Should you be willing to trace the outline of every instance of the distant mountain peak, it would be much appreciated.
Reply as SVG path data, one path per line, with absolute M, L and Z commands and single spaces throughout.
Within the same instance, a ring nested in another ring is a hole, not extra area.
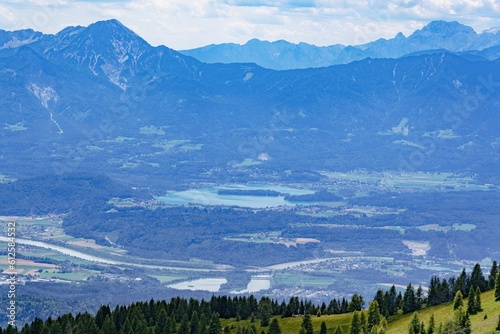
M 401 32 L 400 32 L 393 38 L 396 39 L 404 39 L 406 38 L 404 34 Z
M 41 38 L 43 34 L 35 31 L 31 29 L 22 29 L 24 30 L 19 30 L 11 32 L 0 30 L 0 50 L 5 49 L 16 48 L 21 46 L 30 44 L 35 42 Z
M 88 28 L 95 27 L 100 28 L 104 28 L 102 27 L 108 28 L 123 29 L 130 30 L 118 20 L 116 19 L 108 19 L 110 20 L 105 20 L 97 21 L 89 25 Z
M 99 21 L 89 25 L 88 27 L 72 27 L 64 29 L 56 35 L 48 45 L 45 45 L 42 52 L 57 62 L 67 62 L 71 58 L 73 65 L 79 68 L 86 68 L 92 72 L 95 76 L 103 75 L 116 85 L 125 90 L 128 85 L 128 80 L 135 74 L 134 70 L 139 57 L 148 51 L 152 48 L 146 41 L 116 19 Z
M 491 34 L 495 34 L 500 33 L 500 26 L 496 27 L 493 27 L 489 29 L 487 29 L 481 32 L 484 34 L 484 33 Z
M 413 35 L 434 35 L 449 36 L 459 34 L 472 34 L 476 35 L 474 29 L 469 26 L 464 25 L 456 21 L 450 21 L 436 20 L 438 21 L 433 21 L 428 24 L 419 30 L 415 31 Z
M 119 21 L 115 19 L 110 19 L 112 20 L 98 21 L 90 25 L 85 30 L 90 33 L 97 33 L 105 38 L 115 37 L 114 38 L 120 37 L 123 39 L 138 40 L 142 44 L 148 44 L 145 40 L 130 29 L 124 25 Z

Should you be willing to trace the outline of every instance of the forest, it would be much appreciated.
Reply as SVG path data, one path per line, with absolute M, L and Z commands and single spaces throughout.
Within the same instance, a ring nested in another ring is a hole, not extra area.
M 412 313 L 426 307 L 450 302 L 453 295 L 453 307 L 456 312 L 455 319 L 437 327 L 436 319 L 432 316 L 428 326 L 418 320 L 418 313 L 414 313 L 408 329 L 408 334 L 457 333 L 471 333 L 469 316 L 481 311 L 481 292 L 495 289 L 495 300 L 500 303 L 500 268 L 495 260 L 486 279 L 483 274 L 480 265 L 476 264 L 469 275 L 464 268 L 460 276 L 441 281 L 438 277 L 431 277 L 429 295 L 424 294 L 421 286 L 416 291 L 410 283 L 404 293 L 397 293 L 394 285 L 389 291 L 379 290 L 366 311 L 365 300 L 361 295 L 353 294 L 349 301 L 344 298 L 340 300 L 334 299 L 327 304 L 316 305 L 309 301 L 293 297 L 287 302 L 270 299 L 264 296 L 258 300 L 252 295 L 231 297 L 225 296 L 213 296 L 208 299 L 201 299 L 176 297 L 166 300 L 133 303 L 127 306 L 116 305 L 113 309 L 108 305 L 102 305 L 94 315 L 89 313 L 67 314 L 55 318 L 49 317 L 44 320 L 37 318 L 20 329 L 11 325 L 0 332 L 12 334 L 72 333 L 79 334 L 137 333 L 154 334 L 203 334 L 258 333 L 256 325 L 263 329 L 261 333 L 275 334 L 282 333 L 280 325 L 286 318 L 301 317 L 301 325 L 293 331 L 300 334 L 314 334 L 311 318 L 332 315 L 351 313 L 348 334 L 357 334 L 386 333 L 390 316 Z M 327 334 L 326 324 L 322 321 L 319 334 Z M 343 329 L 338 325 L 334 333 L 344 333 Z M 467 307 L 462 299 L 468 296 Z

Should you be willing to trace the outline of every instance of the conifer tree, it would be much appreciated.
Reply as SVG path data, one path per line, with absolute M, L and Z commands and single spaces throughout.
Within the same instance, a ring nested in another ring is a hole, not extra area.
M 462 330 L 463 328 L 463 333 L 466 334 L 471 334 L 471 323 L 470 319 L 469 314 L 470 313 L 466 312 L 465 316 L 461 325 Z
M 99 330 L 99 334 L 117 334 L 117 332 L 113 320 L 110 315 L 106 317 L 102 325 L 102 327 L 100 331 Z
M 426 334 L 434 334 L 435 330 L 435 319 L 434 314 L 431 314 L 431 316 L 429 322 L 429 326 Z
M 395 306 L 395 311 L 396 313 L 398 309 L 402 309 L 403 307 L 403 298 L 401 293 L 400 291 L 397 295 L 396 299 L 394 300 L 396 301 Z
M 455 296 L 453 304 L 453 309 L 456 310 L 462 306 L 463 306 L 463 296 L 460 290 L 458 290 L 455 295 Z
M 305 314 L 303 318 L 302 324 L 301 327 L 302 328 L 304 329 L 305 334 L 313 334 L 313 327 L 311 318 L 309 314 Z
M 349 305 L 348 301 L 344 298 L 342 298 L 341 307 L 340 313 L 342 314 L 345 313 L 349 312 Z
M 106 317 L 110 315 L 111 315 L 111 311 L 109 307 L 110 306 L 101 306 L 97 312 L 95 318 L 96 326 L 97 324 L 98 328 L 102 328 L 104 322 Z
M 134 317 L 132 323 L 133 333 L 147 333 L 147 322 L 143 319 L 137 318 L 139 317 Z
M 445 302 L 451 301 L 454 296 L 451 292 L 450 289 L 450 285 L 446 279 L 442 279 L 444 280 L 441 282 L 440 297 L 441 295 L 440 302 L 440 303 Z
M 392 314 L 391 313 L 394 308 L 395 300 L 393 299 L 391 299 L 391 295 L 389 291 L 385 291 L 384 295 L 383 296 L 383 301 L 381 306 L 380 304 L 380 312 L 383 316 L 387 317 Z
M 418 313 L 416 312 L 414 312 L 410 322 L 408 334 L 419 334 L 421 333 L 420 328 L 421 330 L 421 325 L 418 317 Z
M 194 310 L 191 316 L 190 323 L 190 328 L 189 333 L 192 334 L 199 334 L 200 320 L 198 313 L 196 310 Z
M 467 310 L 469 313 L 470 314 L 476 314 L 477 312 L 475 303 L 476 301 L 475 293 L 475 289 L 472 285 L 469 291 L 467 306 Z
M 440 303 L 441 285 L 440 279 L 438 277 L 434 276 L 433 276 L 430 281 L 428 292 L 427 302 L 428 306 L 431 306 L 436 305 Z
M 43 326 L 43 322 L 40 318 L 36 317 L 32 322 L 30 328 L 31 326 L 31 331 L 36 333 L 40 333 Z
M 50 334 L 63 334 L 63 330 L 61 325 L 59 321 L 54 321 L 52 327 L 51 325 Z
M 172 316 L 168 317 L 166 323 L 165 330 L 164 328 L 164 333 L 172 334 L 176 332 L 176 323 L 175 318 L 172 314 Z
M 369 305 L 368 312 L 368 330 L 370 330 L 375 326 L 379 324 L 381 320 L 381 316 L 378 303 L 376 299 Z
M 470 279 L 470 278 L 467 274 L 465 269 L 464 267 L 460 275 L 455 281 L 453 287 L 453 292 L 456 296 L 457 291 L 461 291 L 462 295 L 462 297 L 466 297 L 468 292 L 467 289 Z
M 76 332 L 84 334 L 94 334 L 98 332 L 99 330 L 96 324 L 95 323 L 94 317 L 89 314 L 90 313 L 85 312 L 85 313 L 77 315 L 76 320 Z
M 50 334 L 50 331 L 52 322 L 47 322 L 49 321 L 45 322 L 40 333 L 41 334 Z M 10 331 L 8 332 L 15 333 L 16 329 L 15 328 L 11 326 L 12 327 Z M 10 324 L 9 325 L 10 327 Z
M 496 276 L 495 285 L 495 291 L 494 295 L 495 297 L 495 301 L 500 301 L 500 272 L 498 272 Z
M 498 319 L 498 323 L 496 329 L 498 331 L 500 331 L 500 315 L 499 313 Z
M 492 268 L 491 266 L 490 273 L 488 279 L 488 288 L 490 289 L 494 289 L 496 276 L 498 272 L 498 266 L 497 261 L 493 261 Z
M 409 313 L 414 311 L 417 309 L 416 305 L 416 301 L 415 292 L 413 287 L 411 283 L 407 286 L 403 299 L 403 313 Z
M 349 330 L 349 334 L 362 334 L 361 330 L 361 326 L 360 319 L 358 311 L 354 311 L 352 316 L 350 329 Z
M 422 306 L 424 301 L 423 296 L 423 290 L 421 285 L 418 286 L 416 293 L 416 303 L 415 305 L 416 309 L 420 309 Z
M 487 287 L 487 283 L 484 277 L 481 269 L 480 264 L 476 263 L 471 274 L 469 283 L 471 286 L 475 286 L 479 287 L 481 291 L 485 291 Z
M 461 307 L 454 311 L 454 316 L 453 320 L 446 322 L 443 332 L 446 333 L 452 333 L 471 334 L 471 325 L 470 320 L 469 313 L 465 311 L 463 307 Z
M 399 306 L 397 299 L 398 299 L 398 295 L 396 291 L 396 287 L 394 284 L 391 287 L 390 291 L 389 289 L 389 302 L 387 306 L 387 309 L 389 313 L 389 315 L 395 315 Z
M 281 334 L 282 332 L 278 322 L 277 318 L 273 318 L 273 319 L 270 324 L 269 329 L 269 334 Z
M 339 326 L 338 325 L 334 334 L 344 334 L 344 333 L 341 327 Z M 500 315 L 499 317 L 499 325 L 500 323 Z
M 269 304 L 264 302 L 259 305 L 259 313 L 260 325 L 261 327 L 265 327 L 269 326 L 270 319 L 271 315 L 270 305 Z
M 187 313 L 185 313 L 181 321 L 181 323 L 177 333 L 180 334 L 189 334 L 190 330 L 189 321 Z
M 481 291 L 479 287 L 476 287 L 475 296 L 475 307 L 477 312 L 483 311 L 482 310 L 481 295 Z
M 361 311 L 362 310 L 365 304 L 365 303 L 362 296 L 356 293 L 352 295 L 352 297 L 348 307 L 349 312 L 351 312 L 356 311 L 354 310 Z
M 322 323 L 321 321 L 320 332 L 319 334 L 327 334 L 327 327 L 325 322 L 323 321 Z
M 382 289 L 378 289 L 375 296 L 374 301 L 378 301 L 377 302 L 379 306 L 379 310 L 381 314 L 384 314 L 384 308 L 386 308 L 384 297 L 385 295 L 383 290 Z M 387 290 L 386 293 L 388 293 Z
M 15 327 L 10 324 L 9 324 L 3 333 L 6 334 L 17 334 L 18 332 L 17 327 Z
M 368 323 L 367 318 L 364 311 L 363 313 L 361 310 L 360 315 L 360 317 L 361 333 L 366 334 L 368 334 Z
M 115 325 L 115 329 L 116 327 L 117 331 L 120 331 L 126 320 L 126 315 L 127 311 L 125 307 L 123 306 L 116 306 L 113 312 L 113 318 Z
M 209 334 L 222 334 L 222 328 L 220 323 L 219 314 L 217 313 L 213 313 L 210 323 L 208 331 Z

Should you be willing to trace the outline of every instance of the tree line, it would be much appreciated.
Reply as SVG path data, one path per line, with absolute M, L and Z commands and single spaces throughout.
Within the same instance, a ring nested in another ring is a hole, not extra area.
M 80 313 L 75 316 L 67 314 L 55 319 L 50 317 L 44 321 L 38 318 L 23 327 L 20 331 L 16 328 L 8 327 L 0 333 L 45 334 L 79 333 L 106 334 L 111 333 L 122 334 L 135 333 L 158 334 L 206 334 L 227 333 L 230 329 L 221 328 L 220 319 L 235 318 L 237 322 L 241 320 L 250 320 L 250 323 L 258 322 L 262 327 L 269 327 L 271 333 L 278 328 L 280 324 L 272 324 L 271 318 L 280 317 L 284 318 L 307 314 L 312 314 L 316 315 L 345 313 L 362 310 L 364 306 L 364 301 L 361 295 L 354 294 L 349 302 L 344 297 L 340 300 L 334 299 L 328 304 L 317 305 L 307 300 L 302 300 L 297 297 L 292 297 L 288 302 L 273 300 L 265 296 L 258 300 L 252 295 L 231 297 L 227 296 L 212 296 L 211 300 L 189 298 L 189 300 L 180 297 L 172 298 L 169 302 L 161 301 L 138 302 L 127 306 L 116 306 L 112 311 L 109 306 L 101 306 L 95 316 L 88 313 Z M 239 328 L 238 333 L 253 333 L 255 326 Z
M 381 289 L 377 290 L 374 300 L 378 302 L 380 313 L 386 317 L 395 314 L 400 310 L 405 314 L 414 312 L 420 309 L 424 306 L 432 306 L 450 302 L 454 300 L 458 292 L 464 298 L 471 296 L 473 301 L 475 296 L 480 296 L 480 293 L 495 288 L 495 284 L 500 268 L 497 261 L 493 261 L 489 274 L 488 279 L 485 279 L 480 264 L 476 263 L 470 275 L 464 268 L 458 277 L 440 278 L 434 275 L 430 281 L 427 294 L 425 294 L 421 285 L 416 290 L 411 283 L 406 287 L 404 294 L 396 292 L 396 288 L 393 286 L 387 291 Z M 472 312 L 474 312 L 474 307 L 471 308 Z M 500 285 L 498 289 L 500 295 Z
M 395 314 L 414 312 L 409 328 L 409 334 L 460 333 L 470 333 L 470 315 L 481 311 L 481 292 L 495 288 L 495 301 L 500 301 L 500 268 L 495 260 L 487 280 L 483 276 L 480 265 L 476 264 L 470 276 L 464 269 L 459 276 L 444 280 L 432 276 L 427 298 L 421 285 L 416 289 L 409 283 L 404 293 L 397 293 L 394 284 L 388 291 L 378 290 L 367 311 L 363 311 L 366 303 L 361 295 L 355 294 L 349 299 L 333 299 L 328 303 L 317 304 L 292 296 L 288 302 L 271 299 L 265 296 L 258 300 L 253 296 L 212 296 L 209 300 L 177 297 L 167 301 L 136 302 L 128 306 L 116 306 L 113 310 L 108 306 L 101 306 L 95 316 L 88 313 L 67 314 L 54 319 L 50 317 L 44 321 L 38 317 L 20 329 L 10 326 L 5 329 L 0 329 L 0 334 L 74 334 L 125 334 L 134 333 L 157 334 L 226 334 L 234 332 L 234 325 L 222 327 L 220 320 L 234 318 L 236 323 L 242 320 L 249 320 L 250 325 L 236 328 L 237 334 L 258 334 L 255 323 L 269 329 L 264 334 L 282 334 L 277 316 L 283 318 L 298 316 L 304 316 L 298 334 L 313 334 L 311 316 L 352 313 L 348 334 L 384 334 L 387 328 L 387 317 Z M 438 301 L 449 302 L 448 296 L 455 291 L 453 300 L 454 318 L 437 326 L 432 316 L 428 326 L 419 321 L 416 311 L 425 306 L 437 305 Z M 327 333 L 326 323 L 322 322 L 319 334 Z M 335 334 L 344 334 L 342 328 L 336 327 Z M 468 296 L 467 306 L 462 300 Z

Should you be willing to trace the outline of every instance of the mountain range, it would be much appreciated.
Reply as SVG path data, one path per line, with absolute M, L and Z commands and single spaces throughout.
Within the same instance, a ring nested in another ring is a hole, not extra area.
M 158 279 L 173 276 L 191 286 L 190 279 L 228 277 L 222 292 L 240 291 L 250 286 L 254 273 L 280 272 L 293 280 L 273 284 L 260 292 L 278 300 L 299 292 L 308 298 L 375 289 L 380 281 L 407 284 L 407 280 L 427 282 L 429 276 L 458 270 L 464 262 L 498 258 L 500 139 L 500 65 L 495 42 L 481 42 L 485 49 L 465 45 L 479 45 L 473 31 L 452 23 L 431 23 L 431 28 L 408 37 L 426 47 L 400 49 L 391 56 L 363 58 L 343 64 L 304 69 L 272 70 L 253 63 L 206 63 L 164 46 L 154 47 L 115 19 L 80 27 L 68 27 L 53 36 L 30 30 L 0 32 L 0 211 L 6 221 L 19 217 L 19 239 L 38 240 L 102 257 L 105 263 L 68 262 L 55 253 L 54 261 L 44 251 L 22 252 L 23 259 L 57 263 L 59 272 L 36 271 L 51 277 L 76 277 L 78 284 L 30 281 L 20 289 L 31 306 L 34 301 L 55 318 L 62 309 L 49 307 L 54 299 L 64 302 L 65 312 L 95 304 L 95 299 L 110 305 L 179 293 Z M 250 198 L 258 192 L 265 206 L 273 199 L 254 185 L 300 191 L 288 199 L 311 204 L 252 208 L 213 204 L 205 190 L 223 189 Z M 190 192 L 184 206 L 163 202 L 166 194 L 181 197 Z M 379 40 L 359 51 L 390 49 L 387 41 Z M 274 266 L 306 260 L 298 268 Z M 304 286 L 302 275 L 310 275 L 313 288 Z M 315 260 L 338 258 L 342 261 L 321 264 Z M 108 257 L 122 265 L 105 267 Z M 432 41 L 435 34 L 441 35 L 442 44 Z M 300 195 L 306 188 L 315 193 Z
M 202 180 L 229 182 L 237 180 L 318 180 L 321 170 L 408 170 L 449 171 L 477 174 L 494 181 L 500 162 L 498 152 L 500 148 L 499 85 L 500 61 L 461 52 L 475 45 L 488 46 L 493 43 L 458 24 L 434 23 L 407 38 L 401 36 L 389 41 L 380 40 L 365 46 L 363 53 L 389 49 L 397 41 L 420 41 L 429 47 L 441 46 L 427 37 L 429 33 L 453 36 L 459 27 L 462 44 L 449 51 L 425 52 L 398 58 L 365 59 L 335 66 L 281 71 L 266 69 L 255 64 L 207 64 L 163 46 L 154 47 L 116 20 L 95 22 L 87 27 L 69 27 L 52 36 L 29 30 L 0 33 L 0 89 L 4 93 L 0 101 L 0 174 L 16 178 L 48 173 L 63 173 L 78 170 L 103 172 L 129 182 L 149 186 L 177 185 Z M 415 52 L 418 48 L 408 48 L 402 42 L 400 50 Z M 395 57 L 404 51 L 393 52 Z
M 382 38 L 369 43 L 353 46 L 347 46 L 339 44 L 321 47 L 305 43 L 294 44 L 283 40 L 272 42 L 253 39 L 242 45 L 230 43 L 206 46 L 180 52 L 207 63 L 246 63 L 251 62 L 267 68 L 279 70 L 320 67 L 349 63 L 369 57 L 374 58 L 397 58 L 420 52 L 431 53 L 439 53 L 445 50 L 458 54 L 469 54 L 490 60 L 499 59 L 500 29 L 496 28 L 489 29 L 478 34 L 470 27 L 457 22 L 433 21 L 421 29 L 416 31 L 406 38 L 401 32 L 391 39 Z

